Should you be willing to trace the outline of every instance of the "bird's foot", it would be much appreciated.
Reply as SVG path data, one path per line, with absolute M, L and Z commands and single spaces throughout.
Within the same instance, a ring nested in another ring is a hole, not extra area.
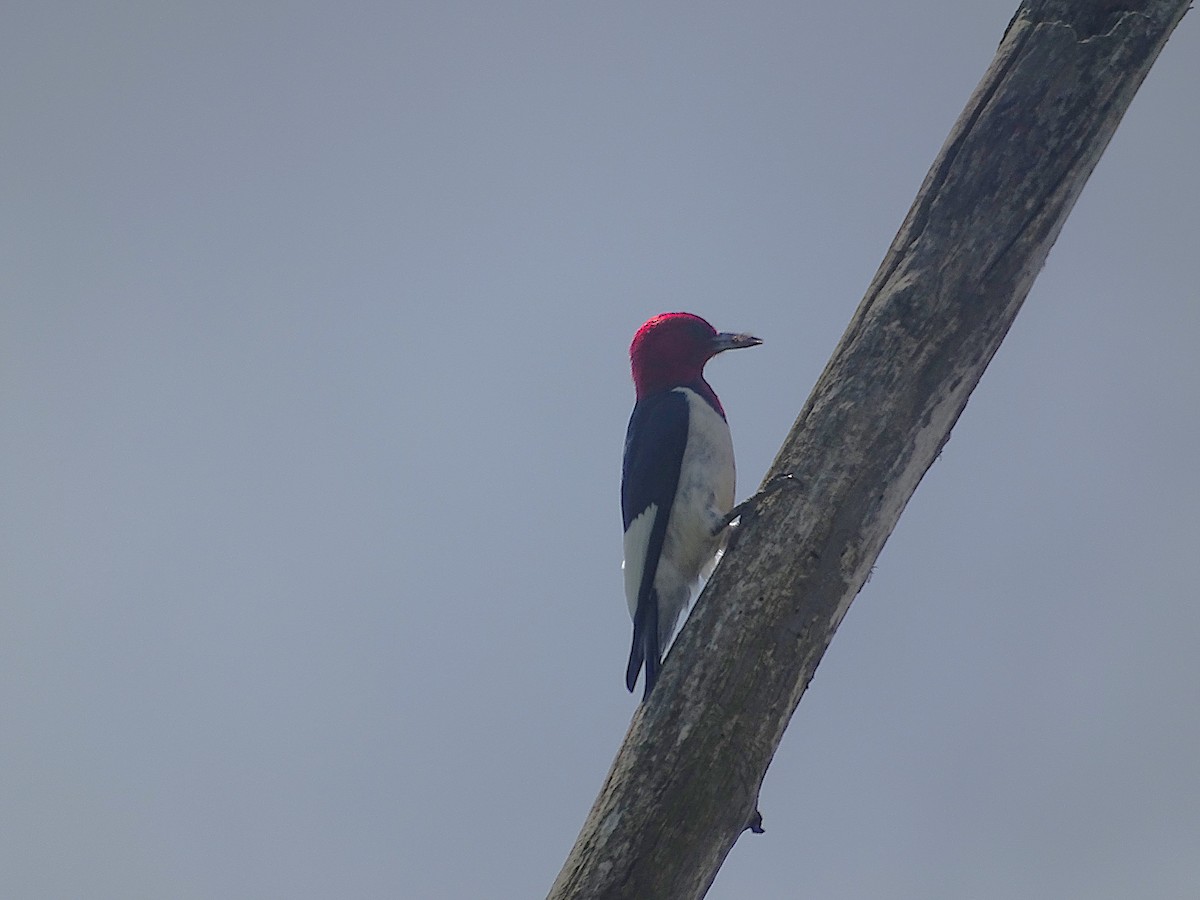
M 787 486 L 799 486 L 799 481 L 790 472 L 772 477 L 761 489 L 748 499 L 737 505 L 714 526 L 712 533 L 714 537 L 718 536 L 736 520 L 744 517 L 749 518 L 755 514 L 760 503 L 770 495 Z

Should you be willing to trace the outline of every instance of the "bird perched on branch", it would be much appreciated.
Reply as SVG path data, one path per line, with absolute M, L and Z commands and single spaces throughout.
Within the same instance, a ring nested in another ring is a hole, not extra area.
M 626 686 L 632 692 L 644 664 L 644 697 L 648 697 L 658 676 L 664 649 L 700 575 L 708 573 L 723 542 L 735 498 L 735 467 L 731 437 L 721 402 L 702 374 L 707 360 L 726 350 L 757 346 L 763 341 L 748 334 L 718 333 L 706 320 L 688 313 L 674 312 L 655 316 L 641 326 L 634 337 L 629 351 L 637 399 L 626 434 L 622 484 L 625 589 L 633 624 L 632 646 L 626 673 Z

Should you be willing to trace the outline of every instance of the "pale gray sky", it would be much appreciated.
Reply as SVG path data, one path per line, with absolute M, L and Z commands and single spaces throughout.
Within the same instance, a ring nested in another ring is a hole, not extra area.
M 632 331 L 652 313 L 681 308 L 766 339 L 764 347 L 715 362 L 708 374 L 730 413 L 744 496 L 757 483 L 841 334 L 937 150 L 993 53 L 1017 0 L 970 3 L 48 3 L 7 3 L 0 35 L 3 178 L 0 194 L 0 896 L 16 898 L 524 898 L 544 895 L 572 844 L 636 706 L 621 684 L 630 627 L 620 579 L 619 455 L 632 395 L 625 353 Z M 1164 50 L 1083 195 L 1021 315 L 838 634 L 779 751 L 761 794 L 767 834 L 738 842 L 710 898 L 1193 898 L 1200 895 L 1200 606 L 1197 602 L 1200 284 L 1200 36 L 1193 12 Z

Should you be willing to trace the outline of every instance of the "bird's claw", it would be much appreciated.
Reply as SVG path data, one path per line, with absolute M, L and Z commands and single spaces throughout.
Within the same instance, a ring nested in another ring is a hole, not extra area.
M 790 473 L 784 473 L 773 477 L 757 492 L 745 501 L 737 505 L 714 526 L 712 533 L 714 537 L 718 536 L 736 520 L 745 517 L 752 517 L 757 511 L 758 505 L 768 496 L 774 493 L 783 487 L 791 485 L 798 485 L 799 481 Z

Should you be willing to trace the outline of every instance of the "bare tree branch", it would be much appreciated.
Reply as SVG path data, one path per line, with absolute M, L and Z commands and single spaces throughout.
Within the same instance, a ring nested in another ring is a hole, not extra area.
M 988 363 L 1000 345 L 1075 201 L 1146 74 L 1187 7 L 1189 0 L 1026 0 L 1012 20 L 990 67 L 955 125 L 862 302 L 766 477 L 793 474 L 795 487 L 766 495 L 708 585 L 669 657 L 650 700 L 638 708 L 612 770 L 549 896 L 553 899 L 703 897 L 729 850 L 755 814 L 759 787 L 780 739 L 829 642 L 921 478 L 938 454 Z

